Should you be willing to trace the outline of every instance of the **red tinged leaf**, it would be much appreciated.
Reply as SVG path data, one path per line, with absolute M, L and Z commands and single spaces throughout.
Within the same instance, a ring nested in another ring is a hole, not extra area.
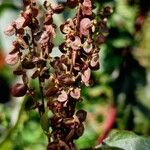
M 6 63 L 10 65 L 14 65 L 18 63 L 19 59 L 18 52 L 17 53 L 9 54 L 6 56 L 5 61 Z
M 15 97 L 21 97 L 25 95 L 27 91 L 27 86 L 23 84 L 19 83 L 18 83 L 14 85 L 11 90 L 11 94 Z

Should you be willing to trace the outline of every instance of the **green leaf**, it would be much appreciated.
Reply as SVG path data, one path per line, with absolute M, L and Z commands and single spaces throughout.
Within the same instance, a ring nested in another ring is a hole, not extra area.
M 49 120 L 48 111 L 44 111 L 46 112 L 41 116 L 40 123 L 43 130 L 47 132 L 49 131 Z
M 108 137 L 104 142 L 106 145 L 115 147 L 120 148 L 126 150 L 150 150 L 150 138 L 148 138 L 136 135 L 135 133 L 127 131 L 121 131 L 115 130 L 113 131 L 112 131 Z
M 120 148 L 115 147 L 111 147 L 106 145 L 107 146 L 103 146 L 99 148 L 93 149 L 96 150 L 125 150 Z

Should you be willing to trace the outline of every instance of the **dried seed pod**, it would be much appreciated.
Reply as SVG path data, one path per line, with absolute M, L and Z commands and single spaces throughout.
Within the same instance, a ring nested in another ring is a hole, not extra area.
M 26 73 L 25 72 L 22 76 L 22 79 L 23 83 L 27 85 L 28 83 L 28 77 Z
M 99 34 L 97 37 L 97 40 L 96 40 L 98 44 L 103 44 L 104 43 L 106 38 L 105 37 L 103 34 Z
M 80 122 L 84 122 L 86 118 L 87 114 L 87 112 L 83 110 L 78 110 L 76 113 L 76 115 L 78 118 Z
M 24 58 L 22 62 L 22 67 L 26 69 L 33 69 L 35 66 L 36 65 L 32 62 L 33 61 L 26 58 Z
M 103 11 L 103 15 L 108 16 L 111 14 L 112 14 L 113 10 L 110 6 L 105 6 L 107 7 L 104 7 Z
M 75 77 L 70 74 L 65 74 L 63 75 L 64 74 L 57 76 L 57 80 L 58 79 L 60 84 L 65 85 L 70 85 L 74 84 L 75 80 Z
M 31 12 L 32 10 L 32 15 L 33 17 L 37 17 L 38 13 L 39 12 L 37 8 L 33 7 L 32 6 Z
M 13 47 L 9 53 L 11 55 L 19 52 L 19 48 Z
M 12 72 L 14 73 L 12 74 L 17 75 L 22 75 L 26 72 L 22 69 L 20 68 L 18 68 Z
M 28 48 L 28 46 L 24 39 L 21 37 L 17 37 L 17 40 L 16 40 L 18 44 L 19 44 L 21 48 L 26 49 Z
M 46 90 L 45 95 L 45 96 L 49 97 L 56 94 L 58 91 L 59 90 L 58 87 L 54 87 L 56 86 L 52 87 L 51 87 Z
M 31 0 L 23 0 L 23 2 L 24 6 L 28 6 L 31 2 Z
M 109 29 L 108 31 L 107 22 L 108 21 L 102 20 L 98 22 L 99 27 L 101 32 L 108 33 Z
M 56 142 L 52 142 L 48 144 L 47 149 L 48 150 L 57 150 L 58 148 L 58 143 Z
M 66 45 L 65 44 L 67 43 L 63 43 L 59 45 L 59 49 L 62 53 L 66 53 L 67 51 Z
M 77 139 L 81 136 L 82 136 L 84 131 L 84 127 L 82 123 L 81 123 L 78 128 L 75 129 L 75 133 L 74 138 Z
M 21 97 L 25 95 L 27 91 L 27 86 L 23 84 L 19 83 L 16 84 L 12 87 L 11 92 L 14 97 Z
M 67 6 L 71 8 L 75 8 L 78 4 L 78 0 L 67 0 Z

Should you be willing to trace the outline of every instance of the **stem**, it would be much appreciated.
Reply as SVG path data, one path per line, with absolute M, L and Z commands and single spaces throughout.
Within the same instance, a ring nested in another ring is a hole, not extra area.
M 80 25 L 80 15 L 81 7 L 81 3 L 79 3 L 79 7 L 78 10 L 79 8 L 77 15 L 76 28 L 77 29 L 75 29 L 79 36 L 80 34 L 79 35 Z M 72 58 L 71 62 L 72 60 L 70 70 L 70 75 L 72 72 L 73 66 L 74 66 L 77 55 L 77 51 L 73 52 L 75 51 L 70 52 L 72 53 L 72 56 L 71 60 Z M 81 37 L 80 36 L 80 38 L 81 38 Z
M 46 112 L 45 111 L 45 105 L 44 98 L 43 87 L 41 83 L 40 77 L 38 78 L 39 82 L 39 86 L 41 95 L 42 107 L 42 113 Z
M 41 95 L 42 107 L 42 115 L 45 111 L 45 106 L 44 99 L 43 86 L 42 86 L 40 78 L 42 77 L 39 77 L 38 79 L 39 83 L 39 87 Z M 35 47 L 34 37 L 34 33 L 32 29 L 31 28 L 31 32 L 32 42 L 33 50 L 34 56 L 36 54 Z M 40 109 L 39 111 L 41 112 Z M 41 115 L 41 114 L 40 113 L 40 115 Z

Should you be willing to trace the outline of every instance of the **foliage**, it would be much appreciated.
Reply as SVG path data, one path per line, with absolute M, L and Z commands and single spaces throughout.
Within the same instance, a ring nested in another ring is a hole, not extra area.
M 126 131 L 121 131 L 117 130 L 119 131 L 112 131 L 104 142 L 103 146 L 104 145 L 111 146 L 113 147 L 120 148 L 124 150 L 141 150 L 141 149 L 145 150 L 149 150 L 150 148 L 150 138 L 148 138 L 140 136 L 137 135 L 132 132 Z

